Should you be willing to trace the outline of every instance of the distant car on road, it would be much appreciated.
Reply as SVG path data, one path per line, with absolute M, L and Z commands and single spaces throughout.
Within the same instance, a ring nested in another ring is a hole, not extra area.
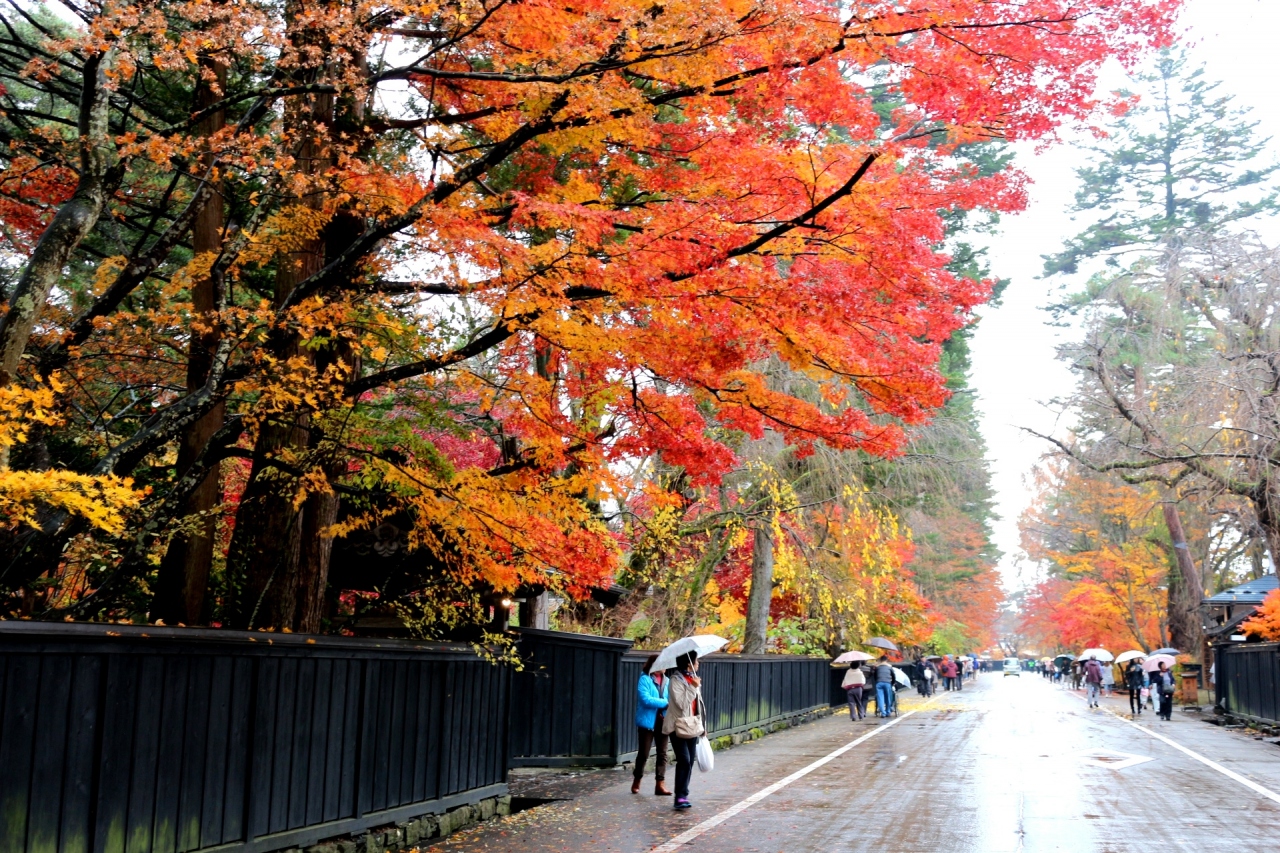
M 1003 672 L 1006 677 L 1011 675 L 1020 677 L 1021 672 L 1019 662 L 1014 659 L 1005 659 L 1003 666 Z

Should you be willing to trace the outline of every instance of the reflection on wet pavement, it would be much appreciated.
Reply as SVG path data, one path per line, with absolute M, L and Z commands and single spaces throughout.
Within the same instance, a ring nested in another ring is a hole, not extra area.
M 1006 679 L 986 674 L 975 689 L 940 696 L 920 710 L 724 821 L 680 848 L 691 853 L 794 853 L 867 850 L 877 853 L 1039 853 L 1043 851 L 1104 851 L 1108 853 L 1268 849 L 1274 844 L 1280 821 L 1280 806 L 1104 711 L 1090 710 L 1074 695 L 1033 677 Z M 459 835 L 439 845 L 440 851 L 611 851 L 644 853 L 884 724 L 872 720 L 858 723 L 836 716 L 720 753 L 714 773 L 694 775 L 691 812 L 673 813 L 668 799 L 629 794 L 629 773 L 617 771 L 617 780 L 568 803 L 558 803 Z M 1155 729 L 1274 790 L 1280 789 L 1280 750 L 1186 719 Z M 903 712 L 919 706 L 918 697 L 904 695 Z

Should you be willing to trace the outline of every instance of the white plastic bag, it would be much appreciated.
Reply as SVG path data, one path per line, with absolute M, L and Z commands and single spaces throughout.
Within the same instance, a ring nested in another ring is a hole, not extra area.
M 706 735 L 698 738 L 696 745 L 696 761 L 699 769 L 703 772 L 710 772 L 714 766 L 714 754 Z

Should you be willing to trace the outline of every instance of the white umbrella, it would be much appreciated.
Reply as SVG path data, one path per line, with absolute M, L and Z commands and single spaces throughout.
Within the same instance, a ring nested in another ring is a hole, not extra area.
M 1080 661 L 1086 661 L 1092 657 L 1096 657 L 1098 661 L 1106 662 L 1110 662 L 1114 660 L 1114 656 L 1106 650 L 1101 648 L 1092 648 L 1085 651 L 1076 659 Z
M 1150 656 L 1143 664 L 1143 669 L 1148 672 L 1154 672 L 1159 669 L 1159 663 L 1164 662 L 1171 671 L 1176 663 L 1176 658 L 1170 655 L 1164 654 L 1159 654 Z
M 865 652 L 855 650 L 843 653 L 833 660 L 832 664 L 835 665 L 872 660 L 874 656 Z
M 719 650 L 727 644 L 728 640 L 712 635 L 698 635 L 680 639 L 672 643 L 662 650 L 654 664 L 650 669 L 650 673 L 664 671 L 675 667 L 677 658 L 689 652 L 696 652 L 699 658 Z
M 911 683 L 910 678 L 901 670 L 896 667 L 891 667 L 895 681 L 900 685 L 906 687 L 910 687 Z
M 1141 659 L 1146 657 L 1146 653 L 1139 650 L 1131 650 L 1122 653 L 1115 658 L 1115 663 L 1119 664 L 1123 664 L 1135 659 Z

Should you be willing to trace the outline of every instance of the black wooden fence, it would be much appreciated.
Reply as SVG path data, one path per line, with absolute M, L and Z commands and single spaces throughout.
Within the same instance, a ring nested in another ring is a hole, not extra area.
M 1216 704 L 1234 716 L 1280 726 L 1280 643 L 1233 643 L 1214 646 Z
M 437 811 L 506 791 L 509 671 L 480 659 L 468 648 L 390 641 L 100 625 L 60 625 L 0 622 L 0 851 L 7 853 L 182 853 L 215 848 L 222 853 L 277 850 Z
M 628 641 L 544 631 L 521 631 L 527 667 L 521 674 L 485 661 L 468 648 L 411 642 L 105 625 L 0 622 L 0 853 L 264 853 L 405 820 L 505 792 L 508 766 L 616 764 L 634 757 L 636 688 L 645 654 L 631 651 Z M 830 669 L 824 658 L 718 655 L 704 660 L 701 669 L 712 737 L 767 725 L 828 704 Z
M 622 667 L 623 655 L 632 645 L 631 641 L 534 629 L 521 629 L 519 646 L 525 670 L 514 675 L 512 683 L 511 736 L 511 766 L 566 766 L 615 765 L 618 761 L 620 732 L 615 723 L 623 704 L 630 698 L 632 715 L 634 711 L 634 681 L 630 693 L 620 687 L 627 679 Z
M 638 746 L 635 718 L 638 677 L 648 653 L 627 651 L 630 642 L 550 631 L 521 630 L 521 649 L 527 660 L 526 671 L 514 677 L 512 699 L 512 766 L 612 765 L 634 758 Z M 825 659 L 772 655 L 754 656 L 717 654 L 702 661 L 699 672 L 709 713 L 709 736 L 716 737 L 770 724 L 828 704 L 829 662 Z

